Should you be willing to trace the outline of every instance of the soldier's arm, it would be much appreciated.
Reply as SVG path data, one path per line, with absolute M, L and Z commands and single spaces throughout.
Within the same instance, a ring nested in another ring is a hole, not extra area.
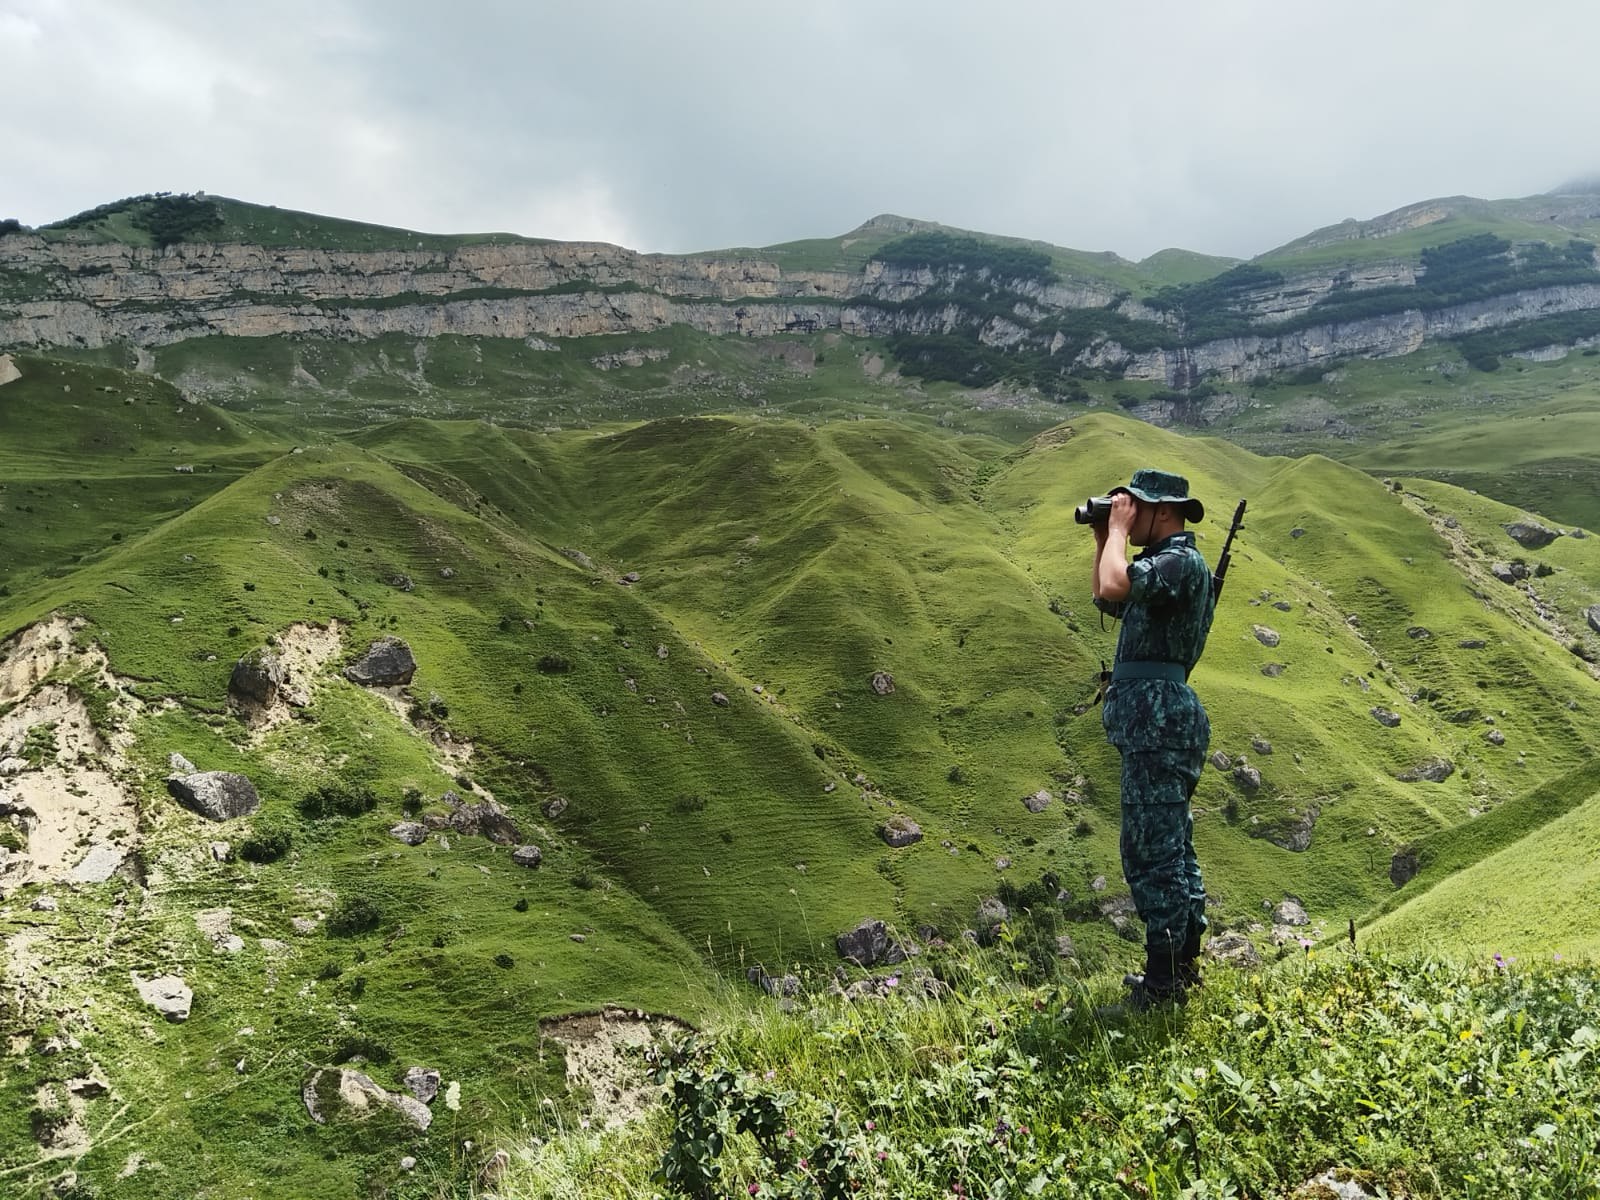
M 1126 551 L 1130 531 L 1137 508 L 1135 501 L 1125 493 L 1113 494 L 1111 515 L 1106 523 L 1103 543 L 1098 537 L 1094 576 L 1094 595 L 1096 599 L 1112 602 L 1119 602 L 1127 600 L 1131 590 Z

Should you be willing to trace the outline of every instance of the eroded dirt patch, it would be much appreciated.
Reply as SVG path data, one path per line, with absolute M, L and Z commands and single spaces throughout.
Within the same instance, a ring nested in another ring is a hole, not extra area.
M 588 1091 L 592 1097 L 591 1120 L 602 1128 L 621 1126 L 641 1116 L 655 1104 L 660 1090 L 648 1082 L 644 1051 L 664 1040 L 690 1031 L 688 1026 L 670 1017 L 650 1016 L 619 1009 L 607 1009 L 600 1012 L 541 1022 L 542 1035 L 561 1044 L 565 1053 L 568 1089 Z

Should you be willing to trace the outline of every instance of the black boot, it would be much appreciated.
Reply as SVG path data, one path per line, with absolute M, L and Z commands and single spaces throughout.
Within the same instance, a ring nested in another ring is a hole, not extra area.
M 1191 927 L 1189 934 L 1179 952 L 1175 972 L 1178 983 L 1185 989 L 1194 989 L 1203 986 L 1200 964 L 1202 930 L 1198 927 Z
M 1179 974 L 1178 958 L 1170 944 L 1147 945 L 1145 971 L 1141 974 L 1125 974 L 1124 983 L 1131 989 L 1127 1006 L 1131 1011 L 1143 1013 L 1164 1004 L 1182 1005 L 1186 999 L 1186 986 Z

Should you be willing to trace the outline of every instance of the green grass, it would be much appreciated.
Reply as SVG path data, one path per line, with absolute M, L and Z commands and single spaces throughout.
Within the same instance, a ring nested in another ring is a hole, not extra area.
M 1252 977 L 1214 969 L 1204 992 L 1183 1010 L 1106 1020 L 1095 1012 L 1111 996 L 1109 981 L 1034 991 L 946 966 L 959 992 L 930 1004 L 902 977 L 899 995 L 850 1005 L 824 999 L 792 1012 L 733 1013 L 709 1036 L 666 1060 L 663 1080 L 680 1102 L 621 1132 L 603 1135 L 572 1129 L 538 1146 L 523 1145 L 498 1193 L 509 1198 L 633 1198 L 660 1194 L 650 1175 L 668 1157 L 687 1184 L 665 1189 L 671 1195 L 1002 1195 L 1318 1197 L 1332 1193 L 1309 1185 L 1330 1170 L 1376 1194 L 1441 1199 L 1458 1196 L 1580 1198 L 1600 1195 L 1600 1168 L 1595 1161 L 1594 968 L 1465 966 L 1334 953 Z M 706 1154 L 707 1131 L 723 1132 L 726 1148 Z

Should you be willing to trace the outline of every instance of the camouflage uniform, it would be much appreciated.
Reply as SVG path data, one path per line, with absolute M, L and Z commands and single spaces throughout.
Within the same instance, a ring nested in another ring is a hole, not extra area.
M 1102 720 L 1109 740 L 1121 752 L 1122 856 L 1125 875 L 1145 930 L 1149 960 L 1173 964 L 1193 961 L 1205 926 L 1203 882 L 1194 849 L 1189 803 L 1200 776 L 1210 735 L 1208 715 L 1187 682 L 1157 677 L 1114 678 L 1106 694 Z M 1131 593 L 1125 602 L 1094 601 L 1099 608 L 1123 620 L 1116 651 L 1116 664 L 1178 664 L 1184 679 L 1201 655 L 1213 616 L 1212 575 L 1190 532 L 1178 532 L 1143 550 L 1128 566 Z

